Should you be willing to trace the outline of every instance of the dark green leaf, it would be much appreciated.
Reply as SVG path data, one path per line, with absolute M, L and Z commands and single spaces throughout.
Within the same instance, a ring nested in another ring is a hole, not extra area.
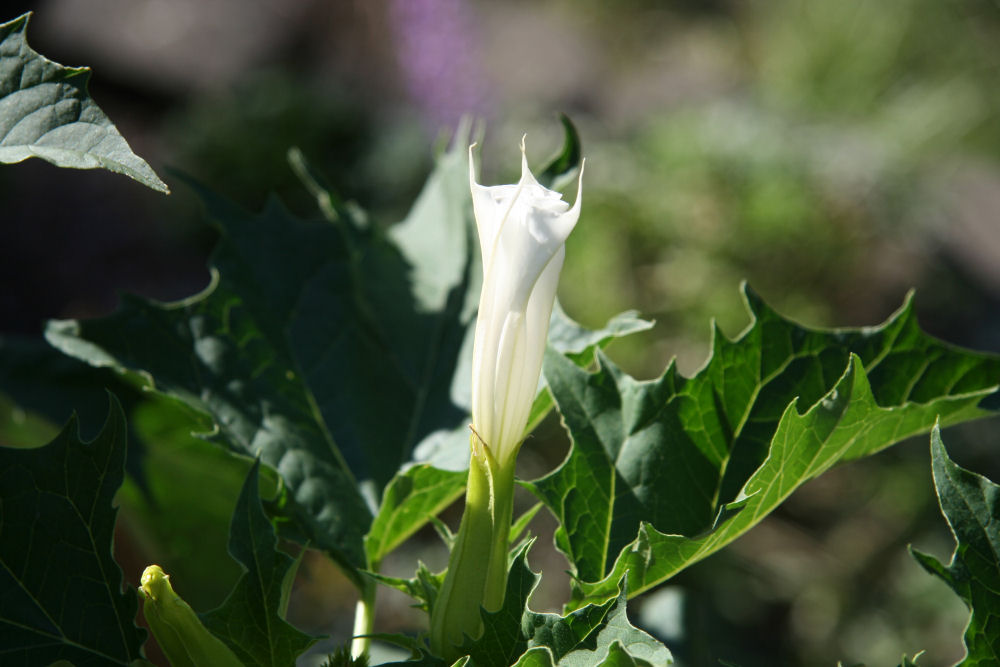
M 146 632 L 133 625 L 138 603 L 134 589 L 123 590 L 122 573 L 111 554 L 116 512 L 111 503 L 123 480 L 126 451 L 126 423 L 119 403 L 112 397 L 107 421 L 96 439 L 86 444 L 79 439 L 76 418 L 71 419 L 60 435 L 47 446 L 35 449 L 0 449 L 0 652 L 0 662 L 15 667 L 32 667 L 66 659 L 78 667 L 126 665 L 139 658 Z
M 141 471 L 145 484 L 141 489 L 127 477 L 118 499 L 130 524 L 142 526 L 142 540 L 157 557 L 157 564 L 162 566 L 180 586 L 185 600 L 196 609 L 208 609 L 226 596 L 242 573 L 242 569 L 227 553 L 230 524 L 240 492 L 252 463 L 190 434 L 199 429 L 198 422 L 188 418 L 189 408 L 163 396 L 151 396 L 131 413 L 130 425 L 145 444 Z
M 671 365 L 660 379 L 638 383 L 601 356 L 599 371 L 589 375 L 560 355 L 548 355 L 545 368 L 546 379 L 573 440 L 573 451 L 559 469 L 531 486 L 562 522 L 555 539 L 577 571 L 574 605 L 610 598 L 623 574 L 629 572 L 632 595 L 640 593 L 728 543 L 753 526 L 799 486 L 839 462 L 865 456 L 930 428 L 938 414 L 948 424 L 989 414 L 978 406 L 1000 380 L 1000 359 L 947 346 L 921 332 L 909 302 L 885 325 L 857 330 L 811 331 L 781 318 L 748 289 L 745 298 L 755 322 L 734 342 L 716 333 L 711 361 L 693 378 L 682 378 Z
M 931 451 L 933 475 L 940 506 L 956 540 L 956 547 L 949 564 L 945 566 L 934 557 L 911 550 L 923 567 L 946 582 L 962 599 L 970 609 L 971 613 L 965 636 L 966 656 L 959 664 L 963 667 L 983 667 L 1000 664 L 1000 546 L 1000 487 L 984 477 L 962 468 L 951 461 L 940 437 L 939 428 L 935 427 L 931 435 Z
M 555 155 L 537 177 L 538 182 L 546 187 L 559 190 L 580 166 L 582 159 L 582 148 L 580 139 L 575 127 L 566 114 L 560 114 L 559 118 L 564 130 L 564 141 L 562 149 Z
M 440 468 L 458 470 L 467 467 L 472 333 L 481 273 L 470 212 L 465 151 L 444 154 L 407 219 L 385 232 L 375 225 L 362 225 L 352 211 L 337 209 L 333 221 L 302 221 L 274 202 L 254 216 L 202 190 L 209 216 L 223 234 L 213 257 L 214 281 L 202 294 L 169 305 L 127 296 L 117 313 L 101 320 L 51 323 L 46 336 L 57 348 L 88 363 L 143 373 L 160 390 L 210 415 L 218 426 L 214 438 L 239 453 L 256 456 L 279 471 L 285 481 L 282 510 L 293 522 L 287 533 L 327 551 L 348 569 L 367 567 L 367 556 L 380 558 L 420 525 L 420 512 L 439 508 L 461 491 L 430 472 L 403 480 L 412 508 L 387 498 L 367 553 L 363 542 L 384 489 L 410 462 L 430 462 Z M 606 329 L 593 333 L 557 319 L 557 347 L 576 354 L 648 324 L 629 316 L 615 318 Z
M 231 523 L 229 551 L 246 571 L 221 607 L 200 616 L 206 627 L 228 645 L 243 663 L 251 667 L 293 667 L 296 658 L 315 641 L 279 617 L 279 610 L 283 605 L 282 588 L 285 577 L 294 564 L 294 560 L 276 548 L 277 540 L 273 529 L 262 508 L 258 489 L 259 464 L 255 464 L 246 479 Z
M 483 635 L 475 640 L 467 638 L 460 650 L 462 654 L 471 655 L 472 662 L 478 667 L 508 667 L 527 649 L 527 642 L 522 632 L 522 619 L 528 611 L 527 602 L 540 577 L 529 570 L 527 562 L 528 543 L 521 547 L 513 556 L 512 566 L 509 572 L 505 595 L 502 607 L 495 612 L 489 612 L 484 609 L 480 610 L 483 623 Z
M 547 343 L 554 350 L 566 356 L 583 368 L 591 364 L 595 350 L 604 348 L 615 339 L 648 330 L 653 326 L 653 322 L 639 318 L 635 311 L 627 311 L 613 317 L 600 330 L 590 330 L 583 327 L 568 317 L 557 300 L 554 304 Z M 531 409 L 525 433 L 530 433 L 547 416 L 554 406 L 551 394 L 547 389 L 543 375 L 540 381 L 540 389 Z
M 89 68 L 68 68 L 53 62 L 31 49 L 24 38 L 30 13 L 0 26 L 0 163 L 16 163 L 32 157 L 39 157 L 58 166 L 83 169 L 102 168 L 126 175 L 155 190 L 168 194 L 169 189 L 146 162 L 136 155 L 109 119 L 90 97 L 87 88 L 90 75 Z
M 569 652 L 586 648 L 592 649 L 596 647 L 594 630 L 603 626 L 610 611 L 619 599 L 613 597 L 601 605 L 587 605 L 563 616 L 549 613 L 537 613 L 526 610 L 522 623 L 522 630 L 529 648 L 544 647 L 548 649 L 553 658 L 557 661 Z
M 367 655 L 363 655 L 358 658 L 353 658 L 349 647 L 345 646 L 339 648 L 327 657 L 326 661 L 322 663 L 320 667 L 368 667 L 368 659 Z
M 79 427 L 83 437 L 93 437 L 99 430 L 107 414 L 106 390 L 113 391 L 128 415 L 141 396 L 139 389 L 127 383 L 109 369 L 96 369 L 80 361 L 66 356 L 41 339 L 15 336 L 0 336 L 0 392 L 10 397 L 17 406 L 40 416 L 55 424 L 63 424 L 70 414 L 77 411 Z M 134 448 L 130 446 L 129 459 L 135 454 Z M 135 438 L 129 437 L 130 445 Z

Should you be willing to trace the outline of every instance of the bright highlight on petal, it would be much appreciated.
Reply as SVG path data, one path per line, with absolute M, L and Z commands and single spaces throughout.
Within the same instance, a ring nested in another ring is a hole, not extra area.
M 519 447 L 537 386 L 556 289 L 565 254 L 565 241 L 577 222 L 581 205 L 582 185 L 572 207 L 562 199 L 562 195 L 539 184 L 529 169 L 522 139 L 522 176 L 517 184 L 486 187 L 476 183 L 474 162 L 470 145 L 470 186 L 481 247 L 484 275 L 474 345 L 472 391 L 473 427 L 502 467 L 512 461 Z

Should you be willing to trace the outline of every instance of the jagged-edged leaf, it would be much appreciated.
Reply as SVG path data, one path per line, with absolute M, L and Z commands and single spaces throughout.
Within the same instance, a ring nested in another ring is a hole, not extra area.
M 245 481 L 231 522 L 229 550 L 234 559 L 242 565 L 245 572 L 223 604 L 218 608 L 201 615 L 203 623 L 215 635 L 224 641 L 247 667 L 287 667 L 294 664 L 297 657 L 316 640 L 295 628 L 280 617 L 279 611 L 283 606 L 283 581 L 295 563 L 291 557 L 277 549 L 277 539 L 272 526 L 263 510 L 259 494 L 259 463 L 255 463 Z
M 568 653 L 557 662 L 560 667 L 589 667 L 593 665 L 635 665 L 656 667 L 671 664 L 673 660 L 671 653 L 665 646 L 646 633 L 631 625 L 627 617 L 627 586 L 622 586 L 614 605 L 607 614 L 592 640 L 593 648 L 582 647 Z
M 619 664 L 613 660 L 635 659 L 635 664 L 667 665 L 672 661 L 671 653 L 661 643 L 629 623 L 626 614 L 627 598 L 624 580 L 617 596 L 598 605 L 589 605 L 563 616 L 555 614 L 533 612 L 528 607 L 528 601 L 540 577 L 531 571 L 527 564 L 528 542 L 514 552 L 502 608 L 494 612 L 481 611 L 484 629 L 482 636 L 474 640 L 467 638 L 461 649 L 477 667 L 507 667 L 514 664 L 527 665 L 565 665 L 569 667 L 590 667 L 603 664 Z
M 12 21 L 0 25 L 0 163 L 16 163 L 32 157 L 39 157 L 60 167 L 85 169 L 102 168 L 126 175 L 159 192 L 168 193 L 169 189 L 144 160 L 135 154 L 110 120 L 91 98 L 87 90 L 91 69 L 84 67 L 64 67 L 47 59 L 28 46 L 25 35 L 30 17 L 28 13 Z
M 211 415 L 218 426 L 216 438 L 238 452 L 259 457 L 283 476 L 287 492 L 283 509 L 304 537 L 348 566 L 365 567 L 364 540 L 380 490 L 411 457 L 413 446 L 443 421 L 450 429 L 465 416 L 448 397 L 450 377 L 471 315 L 462 314 L 468 260 L 467 202 L 456 189 L 463 163 L 451 153 L 440 162 L 409 218 L 390 237 L 374 228 L 356 225 L 348 212 L 336 223 L 300 220 L 273 200 L 261 214 L 251 215 L 203 191 L 209 217 L 223 234 L 214 254 L 215 280 L 203 293 L 182 302 L 165 305 L 127 296 L 118 312 L 98 321 L 52 323 L 47 336 L 61 350 L 97 365 L 107 365 L 147 373 L 158 388 Z M 421 253 L 428 239 L 445 251 L 433 273 Z M 409 235 L 415 239 L 404 251 L 394 239 Z
M 628 570 L 631 594 L 642 592 L 728 543 L 753 526 L 799 486 L 839 462 L 865 456 L 931 427 L 939 414 L 943 423 L 955 423 L 989 414 L 979 404 L 1000 382 L 1000 359 L 955 348 L 927 336 L 919 328 L 909 302 L 882 326 L 853 330 L 813 331 L 784 320 L 747 288 L 744 295 L 754 321 L 739 338 L 731 342 L 716 331 L 711 360 L 692 379 L 679 376 L 672 364 L 658 380 L 637 382 L 601 356 L 597 373 L 587 373 L 560 355 L 548 355 L 545 367 L 546 379 L 574 444 L 570 454 L 557 470 L 530 486 L 562 522 L 555 539 L 575 568 L 574 605 L 615 595 L 617 583 Z
M 965 635 L 966 657 L 958 664 L 964 667 L 982 667 L 1000 664 L 1000 550 L 1000 487 L 984 477 L 962 468 L 950 460 L 937 427 L 931 433 L 931 455 L 934 481 L 941 509 L 956 540 L 956 547 L 949 564 L 945 565 L 932 556 L 911 550 L 923 567 L 946 582 L 964 601 L 971 613 Z
M 521 546 L 517 542 L 525 532 L 531 522 L 537 514 L 543 508 L 543 503 L 537 503 L 513 520 L 509 533 L 508 540 L 510 544 L 516 544 L 515 550 Z M 524 539 L 531 539 L 531 534 L 528 532 Z
M 288 533 L 326 551 L 342 564 L 362 569 L 369 555 L 378 558 L 419 526 L 419 511 L 440 507 L 461 492 L 457 486 L 442 487 L 441 476 L 413 474 L 403 481 L 412 509 L 390 497 L 376 510 L 389 483 L 412 462 L 430 462 L 439 468 L 459 470 L 467 468 L 471 349 L 481 273 L 469 201 L 465 150 L 444 154 L 406 220 L 386 231 L 374 224 L 363 224 L 355 210 L 340 207 L 329 220 L 303 221 L 273 201 L 256 216 L 202 190 L 208 215 L 223 235 L 213 256 L 213 282 L 203 293 L 170 305 L 127 296 L 117 312 L 103 320 L 51 322 L 46 336 L 58 349 L 87 362 L 145 374 L 156 388 L 211 416 L 218 428 L 213 437 L 239 453 L 254 456 L 276 469 L 286 483 L 281 510 L 293 523 Z M 594 333 L 560 320 L 553 327 L 560 347 L 574 354 L 649 325 L 628 315 L 612 320 L 608 327 Z M 370 553 L 366 553 L 363 541 L 377 511 L 378 519 Z
M 0 601 L 0 663 L 14 667 L 33 667 L 66 659 L 79 667 L 126 665 L 142 657 L 141 648 L 147 634 L 133 623 L 138 608 L 135 590 L 123 588 L 123 574 L 111 554 L 116 511 L 111 502 L 123 481 L 126 452 L 126 423 L 118 401 L 112 397 L 107 420 L 99 435 L 90 443 L 80 441 L 75 417 L 48 446 L 34 449 L 0 448 Z
M 434 574 L 423 562 L 419 562 L 414 577 L 408 579 L 385 576 L 375 572 L 365 573 L 370 577 L 382 584 L 400 591 L 417 600 L 419 604 L 413 606 L 429 611 L 433 605 L 439 592 L 445 576 L 445 572 Z
M 522 631 L 522 619 L 528 611 L 527 606 L 528 600 L 537 583 L 539 576 L 532 572 L 527 564 L 528 543 L 519 548 L 512 556 L 512 566 L 509 572 L 503 604 L 499 610 L 492 612 L 480 609 L 483 625 L 483 633 L 481 637 L 473 639 L 467 637 L 460 650 L 462 654 L 471 656 L 471 661 L 478 667 L 509 667 L 527 647 L 527 640 Z

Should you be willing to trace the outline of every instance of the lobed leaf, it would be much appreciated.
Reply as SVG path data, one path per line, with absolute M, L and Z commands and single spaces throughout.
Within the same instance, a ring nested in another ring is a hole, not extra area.
M 967 654 L 959 664 L 963 667 L 976 667 L 1000 664 L 1000 545 L 1000 487 L 984 477 L 962 468 L 950 460 L 940 436 L 939 427 L 935 426 L 931 434 L 931 455 L 934 481 L 942 511 L 956 540 L 956 548 L 947 567 L 932 556 L 910 549 L 923 568 L 947 583 L 963 600 L 971 612 L 964 638 Z
M 545 375 L 574 446 L 559 469 L 529 486 L 560 520 L 555 542 L 571 561 L 576 577 L 572 607 L 614 596 L 621 576 L 629 572 L 630 594 L 639 594 L 715 551 L 751 528 L 802 484 L 837 463 L 868 455 L 931 427 L 939 414 L 943 423 L 954 423 L 990 414 L 979 403 L 995 390 L 1000 374 L 1000 359 L 947 346 L 920 331 L 909 300 L 885 325 L 855 330 L 813 331 L 783 319 L 747 288 L 744 296 L 754 321 L 740 337 L 732 342 L 715 333 L 712 359 L 692 378 L 682 378 L 671 365 L 658 380 L 637 382 L 600 355 L 598 371 L 588 374 L 558 354 L 547 355 Z
M 261 504 L 258 487 L 259 463 L 255 463 L 244 483 L 231 524 L 229 550 L 234 559 L 246 570 L 221 607 L 201 615 L 202 622 L 215 635 L 224 641 L 247 667 L 287 667 L 295 664 L 296 658 L 315 641 L 286 622 L 278 613 L 284 606 L 284 583 L 295 563 L 291 557 L 277 549 L 277 538 Z
M 0 664 L 33 667 L 63 660 L 80 667 L 127 665 L 142 658 L 141 647 L 147 633 L 133 624 L 138 605 L 135 589 L 123 588 L 123 575 L 111 552 L 117 511 L 111 503 L 123 480 L 126 451 L 126 421 L 118 401 L 112 396 L 106 423 L 94 440 L 86 444 L 80 440 L 75 416 L 52 443 L 37 449 L 0 448 L 0 601 Z
M 593 667 L 599 665 L 633 664 L 664 666 L 673 662 L 669 650 L 652 637 L 631 625 L 626 617 L 627 587 L 623 580 L 617 596 L 598 605 L 588 605 L 564 616 L 532 612 L 527 604 L 540 577 L 529 569 L 527 562 L 530 541 L 514 552 L 503 607 L 495 612 L 481 611 L 484 629 L 483 635 L 475 640 L 468 638 L 461 649 L 477 667 L 507 667 L 511 665 L 538 665 L 568 667 Z
M 24 37 L 31 13 L 27 13 L 0 26 L 0 163 L 16 163 L 32 157 L 41 158 L 57 166 L 82 169 L 102 168 L 125 175 L 159 192 L 169 193 L 169 188 L 143 159 L 136 155 L 111 121 L 90 97 L 87 89 L 91 69 L 65 67 L 51 61 L 29 47 Z

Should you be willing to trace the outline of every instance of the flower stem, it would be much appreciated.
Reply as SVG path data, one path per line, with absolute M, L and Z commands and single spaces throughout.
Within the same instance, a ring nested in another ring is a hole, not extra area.
M 508 541 L 512 512 L 514 469 L 513 461 L 501 468 L 486 446 L 473 434 L 465 510 L 449 561 L 448 572 L 431 614 L 430 640 L 432 652 L 448 660 L 457 659 L 457 647 L 462 644 L 465 636 L 478 637 L 483 631 L 480 608 L 495 612 L 502 604 L 506 586 Z
M 370 647 L 370 636 L 374 626 L 375 604 L 376 586 L 371 583 L 366 583 L 356 606 L 354 627 L 352 633 L 353 637 L 351 645 L 351 658 L 357 659 L 367 655 Z

